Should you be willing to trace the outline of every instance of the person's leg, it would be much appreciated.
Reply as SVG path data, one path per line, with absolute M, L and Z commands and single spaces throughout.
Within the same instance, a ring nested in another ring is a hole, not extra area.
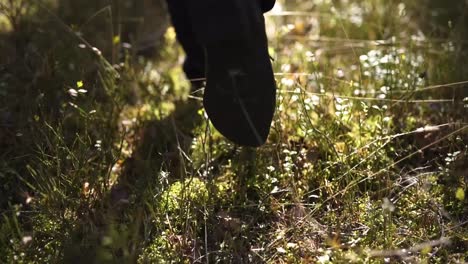
M 241 145 L 258 146 L 264 143 L 268 135 L 275 107 L 276 87 L 268 51 L 263 12 L 272 8 L 275 0 L 220 0 L 168 0 L 169 9 L 179 39 L 187 54 L 186 71 L 190 69 L 189 65 L 196 65 L 198 70 L 202 61 L 201 50 L 205 51 L 207 83 L 204 94 L 204 105 L 208 116 L 217 130 L 233 142 Z M 192 63 L 193 58 L 198 63 Z M 190 73 L 186 72 L 190 79 Z
M 206 49 L 207 69 L 206 74 L 207 82 L 204 94 L 204 107 L 215 128 L 227 138 L 237 144 L 256 147 L 262 145 L 267 139 L 275 109 L 276 95 L 276 85 L 270 60 L 262 8 L 259 2 L 250 0 L 206 0 L 202 1 L 189 1 L 189 14 L 192 18 L 195 35 Z
M 173 26 L 174 26 L 177 36 L 179 42 L 183 48 L 187 56 L 184 65 L 184 71 L 189 79 L 199 79 L 205 77 L 205 66 L 204 49 L 198 40 L 199 40 L 195 34 L 192 23 L 194 22 L 189 15 L 189 7 L 187 2 L 192 0 L 166 0 L 167 4 Z M 273 8 L 276 0 L 257 0 L 260 4 L 262 11 L 267 12 Z M 197 24 L 196 19 L 194 24 Z M 219 27 L 220 31 L 223 30 Z M 203 11 L 202 14 L 206 14 Z
M 199 80 L 205 77 L 205 56 L 204 49 L 201 44 L 197 40 L 197 38 L 193 32 L 192 23 L 189 17 L 187 1 L 194 1 L 192 0 L 167 0 L 167 4 L 173 26 L 176 32 L 177 39 L 186 53 L 186 57 L 183 68 L 186 75 L 189 80 Z
M 265 13 L 269 11 L 274 7 L 276 0 L 258 0 L 260 3 L 262 11 Z

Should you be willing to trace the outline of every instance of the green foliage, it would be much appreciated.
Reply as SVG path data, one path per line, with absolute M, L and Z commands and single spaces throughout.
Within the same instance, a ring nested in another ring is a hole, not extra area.
M 235 146 L 225 140 L 209 123 L 199 101 L 199 93 L 192 92 L 178 64 L 182 53 L 176 42 L 173 28 L 160 36 L 159 53 L 152 59 L 138 56 L 125 42 L 137 47 L 147 24 L 140 27 L 124 21 L 146 20 L 149 10 L 121 2 L 107 6 L 108 2 L 44 1 L 36 2 L 0 0 L 0 160 L 0 263 L 50 263 L 73 262 L 108 263 L 184 263 L 203 262 L 236 263 L 375 263 L 398 261 L 429 263 L 463 262 L 468 256 L 466 246 L 467 184 L 466 67 L 461 67 L 466 59 L 466 3 L 434 0 L 402 1 L 278 1 L 277 9 L 266 16 L 278 87 L 278 106 L 268 144 L 256 150 Z M 153 24 L 165 25 L 165 17 L 154 16 Z M 281 9 L 301 12 L 280 13 Z M 21 6 L 12 10 L 9 4 Z
M 189 208 L 195 207 L 191 210 L 201 209 L 204 204 L 206 204 L 208 197 L 207 190 L 205 185 L 200 179 L 196 178 L 185 179 L 184 183 L 179 181 L 174 183 L 161 195 L 160 210 L 169 214 L 173 214 L 182 209 L 186 210 Z M 190 205 L 186 209 L 187 205 L 186 201 L 190 201 Z

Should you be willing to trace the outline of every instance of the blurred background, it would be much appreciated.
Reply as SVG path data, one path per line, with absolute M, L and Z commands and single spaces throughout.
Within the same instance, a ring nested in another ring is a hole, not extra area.
M 468 2 L 463 0 L 278 0 L 273 10 L 265 14 L 269 45 L 278 88 L 277 108 L 269 140 L 265 146 L 255 150 L 242 148 L 226 141 L 209 123 L 201 105 L 199 92 L 193 92 L 181 69 L 184 54 L 176 40 L 164 0 L 0 0 L 0 263 L 243 263 L 464 263 L 467 259 L 467 163 L 468 49 Z

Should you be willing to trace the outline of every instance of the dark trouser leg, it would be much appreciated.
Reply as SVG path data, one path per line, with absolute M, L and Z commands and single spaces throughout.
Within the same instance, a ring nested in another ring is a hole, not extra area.
M 207 84 L 205 88 L 203 103 L 208 116 L 217 130 L 222 133 L 225 137 L 238 144 L 257 147 L 265 142 L 268 135 L 275 108 L 276 86 L 269 56 L 263 15 L 263 11 L 271 7 L 275 0 L 198 0 L 167 0 L 178 38 L 187 53 L 186 71 L 193 63 L 191 58 L 198 58 L 202 56 L 192 56 L 191 52 L 195 52 L 194 47 L 202 47 L 205 52 Z
M 274 7 L 276 0 L 259 0 L 260 2 L 261 8 L 264 13 L 268 12 L 269 11 Z
M 186 53 L 186 59 L 183 68 L 189 80 L 204 78 L 205 76 L 205 60 L 204 49 L 197 39 L 193 31 L 192 22 L 189 16 L 189 12 L 187 4 L 187 1 L 195 1 L 193 0 L 167 0 L 167 4 L 171 17 L 172 22 L 176 32 L 177 38 Z
M 198 1 L 190 0 L 167 0 L 167 4 L 171 17 L 172 22 L 176 32 L 178 40 L 186 53 L 187 57 L 184 66 L 184 71 L 189 79 L 205 78 L 205 65 L 204 48 L 200 42 L 204 42 L 208 34 L 215 35 L 217 30 L 219 34 L 227 35 L 230 32 L 226 32 L 222 25 L 217 25 L 216 27 L 215 34 L 212 32 L 206 32 L 203 28 L 203 22 L 197 18 L 216 15 L 223 17 L 229 7 L 229 1 L 224 0 L 219 2 L 221 3 L 218 8 L 211 7 L 210 10 L 203 10 L 209 0 Z M 272 9 L 275 3 L 275 0 L 259 0 L 262 11 L 266 12 Z M 194 30 L 198 28 L 201 28 L 197 34 Z

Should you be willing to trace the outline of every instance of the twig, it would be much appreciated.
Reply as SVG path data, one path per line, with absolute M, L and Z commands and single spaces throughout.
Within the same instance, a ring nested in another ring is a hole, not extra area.
M 375 258 L 399 257 L 406 257 L 416 252 L 417 252 L 433 248 L 433 247 L 442 246 L 447 246 L 451 243 L 450 239 L 445 237 L 441 237 L 440 239 L 422 243 L 407 249 L 382 250 L 372 250 L 369 252 L 369 256 Z

